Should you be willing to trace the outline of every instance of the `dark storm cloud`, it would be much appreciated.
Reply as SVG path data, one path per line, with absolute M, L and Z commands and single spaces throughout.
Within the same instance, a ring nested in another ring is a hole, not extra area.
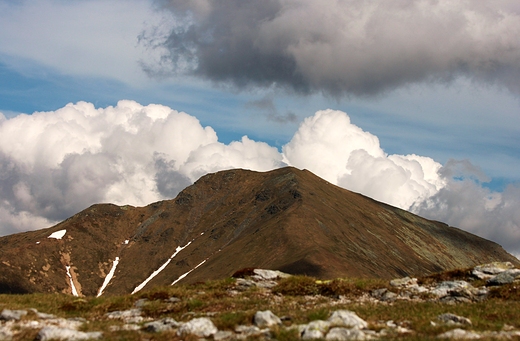
M 460 76 L 504 86 L 516 94 L 520 94 L 520 10 L 516 0 L 504 0 L 491 3 L 483 0 L 462 1 L 432 0 L 390 0 L 377 2 L 366 0 L 323 1 L 301 0 L 195 0 L 156 0 L 158 7 L 173 13 L 176 25 L 162 37 L 150 31 L 141 35 L 141 42 L 152 41 L 154 47 L 164 49 L 160 65 L 146 65 L 145 70 L 154 75 L 175 74 L 189 74 L 223 85 L 232 85 L 237 88 L 275 86 L 304 94 L 320 92 L 335 96 L 350 95 L 375 95 L 407 84 L 427 81 L 446 82 Z

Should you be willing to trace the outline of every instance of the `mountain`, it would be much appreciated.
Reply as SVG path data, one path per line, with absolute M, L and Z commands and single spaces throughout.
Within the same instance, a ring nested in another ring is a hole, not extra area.
M 175 199 L 157 202 L 144 207 L 118 206 L 110 204 L 96 204 L 51 228 L 0 237 L 0 292 L 22 293 L 35 292 L 66 292 L 78 295 L 119 294 L 135 292 L 158 285 L 169 285 L 178 281 L 193 282 L 226 277 L 241 269 L 249 267 L 275 269 L 294 274 L 306 274 L 320 278 L 355 277 L 392 278 L 406 276 L 420 276 L 442 271 L 496 261 L 508 261 L 520 266 L 518 260 L 506 252 L 497 244 L 445 224 L 424 219 L 411 213 L 376 201 L 333 185 L 308 171 L 288 167 L 262 173 L 237 169 L 206 175 L 180 193 Z

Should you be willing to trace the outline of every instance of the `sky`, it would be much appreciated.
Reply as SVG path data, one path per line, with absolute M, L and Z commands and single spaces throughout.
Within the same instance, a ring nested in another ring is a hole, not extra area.
M 71 0 L 0 1 L 0 235 L 48 227 L 99 201 L 140 206 L 172 197 L 206 173 L 237 167 L 263 171 L 289 165 L 309 170 L 335 184 L 431 219 L 442 221 L 498 243 L 512 253 L 520 256 L 520 121 L 520 3 L 516 0 L 435 0 L 330 0 L 318 2 L 309 0 Z

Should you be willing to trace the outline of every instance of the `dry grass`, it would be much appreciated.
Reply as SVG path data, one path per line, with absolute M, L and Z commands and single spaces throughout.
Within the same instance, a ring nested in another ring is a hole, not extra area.
M 171 317 L 178 321 L 186 321 L 194 317 L 209 316 L 220 330 L 232 330 L 239 324 L 251 324 L 255 311 L 271 309 L 278 316 L 287 318 L 286 325 L 307 323 L 313 320 L 327 319 L 332 312 L 339 309 L 352 310 L 369 323 L 372 330 L 381 330 L 389 319 L 403 327 L 413 330 L 413 334 L 389 335 L 385 339 L 414 340 L 433 340 L 436 335 L 453 328 L 437 323 L 437 316 L 444 313 L 452 313 L 469 318 L 473 323 L 470 329 L 477 331 L 499 331 L 506 325 L 520 329 L 520 285 L 507 285 L 492 289 L 489 300 L 479 303 L 465 303 L 451 305 L 430 301 L 397 301 L 391 304 L 361 302 L 355 297 L 366 296 L 372 290 L 388 286 L 387 281 L 358 279 L 343 279 L 321 282 L 312 277 L 296 276 L 281 280 L 271 292 L 253 287 L 244 291 L 235 291 L 234 279 L 158 288 L 135 295 L 91 297 L 79 298 L 57 294 L 0 295 L 0 309 L 22 309 L 35 308 L 42 312 L 54 314 L 60 317 L 83 317 L 90 321 L 83 329 L 87 331 L 103 331 L 105 340 L 178 340 L 177 336 L 172 332 L 156 333 L 125 331 L 111 332 L 109 326 L 122 325 L 123 321 L 109 320 L 104 316 L 107 312 L 133 308 L 136 300 L 147 299 L 142 307 L 143 315 L 154 318 Z M 280 328 L 273 331 L 274 337 L 281 341 L 298 340 L 296 331 Z M 35 339 L 36 330 L 23 331 L 14 341 Z M 439 276 L 440 280 L 453 279 L 446 275 Z M 458 271 L 454 277 L 461 278 Z M 179 300 L 170 300 L 173 296 Z

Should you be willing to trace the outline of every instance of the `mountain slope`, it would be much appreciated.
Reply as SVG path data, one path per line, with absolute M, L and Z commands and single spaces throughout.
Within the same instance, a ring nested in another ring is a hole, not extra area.
M 245 267 L 268 268 L 326 278 L 350 276 L 392 278 L 407 275 L 418 276 L 440 271 L 496 261 L 519 262 L 495 243 L 441 223 L 427 220 L 333 185 L 307 171 L 288 167 L 264 173 L 242 170 L 231 170 L 206 175 L 180 193 L 175 199 L 158 202 L 145 207 L 118 206 L 107 204 L 95 205 L 51 228 L 17 234 L 0 238 L 0 292 L 72 292 L 73 288 L 81 295 L 97 295 L 102 287 L 104 293 L 129 293 L 156 285 L 169 285 L 179 280 L 191 282 L 228 276 Z M 61 239 L 48 238 L 53 232 L 65 233 Z

